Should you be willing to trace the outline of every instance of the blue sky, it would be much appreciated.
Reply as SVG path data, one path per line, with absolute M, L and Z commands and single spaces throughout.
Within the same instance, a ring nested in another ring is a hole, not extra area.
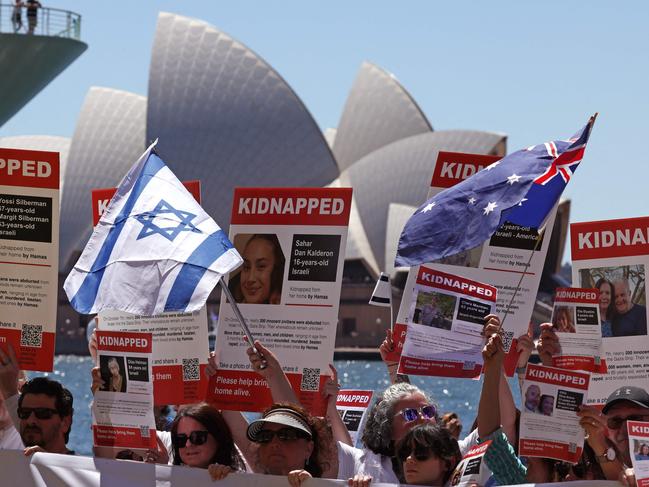
M 92 86 L 107 86 L 146 95 L 150 54 L 159 10 L 202 19 L 231 35 L 265 58 L 297 92 L 322 128 L 336 126 L 347 95 L 361 63 L 368 59 L 394 74 L 418 102 L 435 129 L 467 128 L 508 133 L 510 151 L 551 139 L 571 136 L 596 111 L 600 112 L 586 156 L 566 194 L 573 199 L 571 221 L 582 221 L 647 215 L 649 203 L 644 197 L 649 179 L 649 157 L 639 144 L 649 131 L 646 115 L 649 104 L 649 37 L 647 30 L 649 2 L 637 1 L 491 1 L 327 1 L 163 1 L 143 0 L 81 1 L 61 0 L 43 5 L 82 13 L 82 37 L 90 49 L 0 129 L 0 135 L 46 134 L 71 136 L 86 92 Z

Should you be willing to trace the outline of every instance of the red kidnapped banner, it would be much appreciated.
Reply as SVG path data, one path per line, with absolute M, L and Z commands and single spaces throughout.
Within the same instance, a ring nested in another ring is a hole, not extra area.
M 293 225 L 316 225 L 347 226 L 351 207 L 352 188 L 309 188 L 309 196 L 305 196 L 305 188 L 235 188 L 231 224 Z
M 344 390 L 339 393 L 337 397 L 336 406 L 339 407 L 347 407 L 368 408 L 371 401 L 372 394 L 362 390 Z
M 430 187 L 449 188 L 473 175 L 482 169 L 501 159 L 501 156 L 496 156 L 449 152 L 439 151 L 438 156 Z
M 527 367 L 525 379 L 540 382 L 556 385 L 586 390 L 588 389 L 590 374 L 562 369 L 555 368 L 529 363 Z
M 466 294 L 477 298 L 495 302 L 496 300 L 496 288 L 488 285 L 460 277 L 460 276 L 448 274 L 440 271 L 431 269 L 421 265 L 419 271 L 417 278 L 417 283 L 453 292 Z
M 134 333 L 124 332 L 115 332 L 96 330 L 98 349 L 105 351 L 148 353 L 152 353 L 152 342 L 151 335 L 138 332 Z
M 570 224 L 571 238 L 571 248 L 573 260 L 582 260 L 645 255 L 649 254 L 649 217 L 635 218 Z
M 0 180 L 2 185 L 40 188 L 59 189 L 59 153 L 18 149 L 0 149 Z

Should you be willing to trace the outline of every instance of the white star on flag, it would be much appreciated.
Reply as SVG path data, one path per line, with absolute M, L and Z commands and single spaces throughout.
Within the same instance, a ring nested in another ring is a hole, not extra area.
M 436 203 L 432 202 L 425 206 L 421 213 L 425 213 L 432 210 L 432 208 L 436 205 L 434 204 Z
M 518 206 L 522 206 L 523 202 L 527 201 L 528 200 L 527 198 L 523 198 L 519 203 Z
M 482 214 L 487 215 L 493 211 L 497 206 L 496 202 L 489 202 L 487 206 L 483 208 L 484 212 L 484 213 Z
M 476 200 L 476 199 L 472 197 L 468 200 L 469 204 L 475 204 Z
M 497 161 L 493 163 L 485 168 L 488 171 L 496 167 L 500 164 L 500 161 Z
M 513 174 L 507 178 L 508 184 L 512 185 L 517 182 L 521 179 L 521 176 L 517 175 L 515 173 Z

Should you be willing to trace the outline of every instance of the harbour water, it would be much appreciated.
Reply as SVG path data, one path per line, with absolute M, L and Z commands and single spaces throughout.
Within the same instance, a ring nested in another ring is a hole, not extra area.
M 74 397 L 74 419 L 68 447 L 83 455 L 92 455 L 91 416 L 90 406 L 92 397 L 90 389 L 91 378 L 90 373 L 92 365 L 90 357 L 84 357 L 68 355 L 60 355 L 55 358 L 54 372 L 49 374 L 70 389 Z M 411 377 L 411 381 L 433 396 L 439 405 L 442 413 L 453 411 L 458 413 L 464 425 L 463 435 L 467 433 L 470 425 L 474 421 L 480 394 L 481 381 L 465 379 L 450 379 L 419 377 Z M 366 389 L 381 391 L 389 384 L 386 369 L 380 361 L 347 360 L 339 360 L 335 362 L 342 388 L 347 389 Z M 520 396 L 517 382 L 513 379 L 510 383 L 517 403 L 520 404 Z M 30 377 L 40 375 L 39 373 L 29 373 Z

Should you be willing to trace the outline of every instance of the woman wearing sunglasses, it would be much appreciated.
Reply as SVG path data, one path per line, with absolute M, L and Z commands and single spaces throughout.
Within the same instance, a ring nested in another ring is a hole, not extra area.
M 368 415 L 368 419 L 361 438 L 364 445 L 363 450 L 338 442 L 339 453 L 338 458 L 339 463 L 338 478 L 343 479 L 351 478 L 356 474 L 372 477 L 374 482 L 398 483 L 398 478 L 395 472 L 398 471 L 394 444 L 400 440 L 415 426 L 425 423 L 437 423 L 438 418 L 437 407 L 424 392 L 415 386 L 401 382 L 388 387 L 373 406 Z
M 205 402 L 182 409 L 175 418 L 171 427 L 171 434 L 173 449 L 173 464 L 201 468 L 207 468 L 211 464 L 217 463 L 228 467 L 234 470 L 244 469 L 244 464 L 235 447 L 231 433 L 220 412 Z
M 400 481 L 408 484 L 417 485 L 440 486 L 447 485 L 452 473 L 460 460 L 461 456 L 457 442 L 447 428 L 434 424 L 421 424 L 410 430 L 397 444 L 395 448 L 399 462 L 399 473 Z

